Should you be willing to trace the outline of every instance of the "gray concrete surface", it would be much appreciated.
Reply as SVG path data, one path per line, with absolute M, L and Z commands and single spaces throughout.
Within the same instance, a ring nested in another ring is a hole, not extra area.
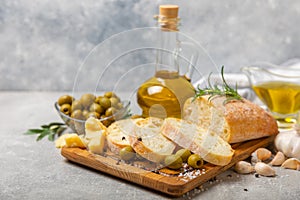
M 18 0 L 0 0 L 0 90 L 26 90 L 53 91 L 72 90 L 76 74 L 84 59 L 95 46 L 118 33 L 138 28 L 154 26 L 155 22 L 152 17 L 158 12 L 158 5 L 170 3 L 179 4 L 182 21 L 181 31 L 203 45 L 218 67 L 225 65 L 227 71 L 236 72 L 243 66 L 259 61 L 267 61 L 275 64 L 279 64 L 294 57 L 299 57 L 300 45 L 299 29 L 300 13 L 300 1 L 294 0 L 246 0 L 242 1 L 234 0 L 192 0 L 188 1 L 172 0 L 104 0 L 100 1 L 90 0 L 73 0 L 71 4 L 69 0 L 45 0 L 41 1 L 31 0 L 22 1 Z M 94 76 L 95 71 L 104 70 L 105 64 L 120 55 L 112 49 L 121 49 L 136 43 L 142 48 L 144 43 L 139 43 L 136 39 L 138 33 L 121 38 L 121 43 L 117 40 L 108 48 L 102 48 L 97 56 L 107 56 L 99 61 L 95 62 L 92 70 L 87 72 L 90 76 Z M 203 55 L 199 60 L 198 67 L 200 71 L 213 68 L 207 56 Z M 129 61 L 119 59 L 131 66 L 136 66 L 136 62 L 145 63 L 142 56 L 137 56 Z M 88 80 L 81 81 L 82 89 L 91 89 Z M 137 71 L 134 78 L 145 77 L 145 71 Z M 120 62 L 116 70 L 121 70 L 123 66 Z M 125 85 L 130 86 L 129 80 Z M 146 51 L 144 55 L 150 55 Z M 205 53 L 200 49 L 201 54 Z M 152 57 L 153 62 L 156 57 Z
M 0 109 L 1 113 L 0 138 L 1 143 L 0 148 L 0 199 L 6 200 L 15 199 L 99 199 L 131 200 L 140 199 L 146 200 L 171 199 L 209 199 L 213 200 L 232 199 L 243 199 L 280 200 L 299 199 L 300 193 L 299 183 L 300 177 L 300 171 L 286 170 L 275 167 L 277 176 L 272 178 L 263 177 L 257 178 L 253 175 L 238 175 L 230 169 L 217 177 L 216 181 L 205 183 L 201 189 L 194 190 L 183 196 L 178 198 L 173 198 L 102 173 L 68 162 L 60 155 L 60 151 L 54 147 L 54 143 L 44 140 L 37 142 L 35 136 L 22 135 L 28 128 L 37 128 L 42 124 L 61 120 L 54 109 L 53 104 L 62 93 L 38 92 L 0 92 Z

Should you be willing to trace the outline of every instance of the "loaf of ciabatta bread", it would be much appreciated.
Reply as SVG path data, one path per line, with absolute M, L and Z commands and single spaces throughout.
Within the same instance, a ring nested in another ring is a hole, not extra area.
M 129 142 L 131 146 L 135 151 L 137 153 L 141 156 L 153 162 L 159 163 L 163 161 L 165 157 L 172 154 L 176 147 L 174 143 L 162 135 L 160 129 L 162 124 L 164 120 L 157 118 L 153 117 L 149 117 L 135 122 L 136 126 L 134 127 L 133 134 L 129 135 Z
M 209 95 L 201 96 L 195 99 L 191 98 L 185 102 L 183 110 L 183 119 L 194 123 L 206 130 L 214 132 L 230 143 L 235 143 L 269 136 L 278 134 L 278 127 L 275 119 L 267 112 L 259 106 L 245 99 L 239 100 L 233 100 L 225 103 L 227 97 L 221 96 L 216 96 L 209 99 Z
M 186 121 L 181 119 L 173 118 L 166 118 L 161 128 L 161 132 L 162 134 L 182 147 L 188 149 L 192 152 L 198 154 L 206 161 L 212 164 L 217 165 L 223 166 L 228 164 L 231 160 L 234 153 L 234 151 L 231 147 L 231 145 L 224 140 L 213 132 L 209 132 L 194 123 Z

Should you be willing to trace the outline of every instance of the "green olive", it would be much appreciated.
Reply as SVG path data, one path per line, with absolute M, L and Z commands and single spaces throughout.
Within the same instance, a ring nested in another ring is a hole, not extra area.
M 87 108 L 88 107 L 94 102 L 96 97 L 92 94 L 86 93 L 88 94 L 83 94 L 80 99 L 82 105 Z
M 72 114 L 71 113 L 71 105 L 69 104 L 64 104 L 60 107 L 60 111 L 65 114 L 68 115 Z
M 105 110 L 100 106 L 100 105 L 96 103 L 92 103 L 89 109 L 91 112 L 96 112 L 100 114 Z
M 188 165 L 194 168 L 201 168 L 203 165 L 203 159 L 197 154 L 191 154 L 193 155 L 189 156 L 188 161 Z
M 111 119 L 104 119 L 107 118 L 105 115 L 101 115 L 100 118 L 101 123 L 105 126 L 107 127 L 115 120 Z
M 122 160 L 128 161 L 133 159 L 135 156 L 135 152 L 131 146 L 127 146 L 123 148 L 122 148 L 119 153 Z
M 100 114 L 96 112 L 90 112 L 87 114 L 87 118 L 92 117 L 99 119 L 100 118 Z
M 71 106 L 72 108 L 72 110 L 81 110 L 82 109 L 82 105 L 80 101 L 78 100 L 74 100 Z
M 84 119 L 84 117 L 81 110 L 75 110 L 71 113 L 71 117 L 76 119 L 80 119 L 80 120 Z
M 168 155 L 165 159 L 164 162 L 167 167 L 171 169 L 178 169 L 182 167 L 182 164 L 183 162 L 180 156 L 173 154 L 172 155 Z
M 109 117 L 110 116 L 111 116 L 117 112 L 116 108 L 112 107 L 108 108 L 105 112 L 105 116 Z
M 95 103 L 100 104 L 100 99 L 104 97 L 102 96 L 98 96 L 97 98 L 96 96 Z
M 181 149 L 177 151 L 175 155 L 177 155 L 181 157 L 183 162 L 187 162 L 188 159 L 191 154 L 190 150 L 186 149 Z
M 113 107 L 118 108 L 119 99 L 115 97 L 111 97 L 110 100 L 112 108 Z
M 87 110 L 83 110 L 82 113 L 83 117 L 86 119 L 89 117 L 89 115 L 88 117 L 89 111 Z
M 111 108 L 111 103 L 109 99 L 110 98 L 104 97 L 99 100 L 99 104 L 105 109 L 109 108 L 110 106 Z
M 107 92 L 104 94 L 104 97 L 111 98 L 112 97 L 116 97 L 116 94 L 111 91 Z
M 109 127 L 112 123 L 114 121 L 106 120 L 102 120 L 101 122 L 104 126 Z
M 120 102 L 118 103 L 116 108 L 120 109 L 123 108 L 123 104 Z
M 73 97 L 69 95 L 65 95 L 61 96 L 58 100 L 58 105 L 61 106 L 64 104 L 70 104 L 71 106 L 73 99 Z

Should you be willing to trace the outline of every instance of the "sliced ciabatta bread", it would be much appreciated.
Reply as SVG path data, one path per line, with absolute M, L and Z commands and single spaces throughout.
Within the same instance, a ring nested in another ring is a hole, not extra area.
M 245 99 L 239 100 L 233 100 L 225 103 L 227 97 L 221 96 L 216 96 L 209 99 L 208 95 L 195 98 L 190 98 L 185 102 L 183 112 L 183 119 L 197 124 L 206 130 L 213 131 L 219 135 L 229 143 L 235 143 L 277 134 L 278 132 L 278 127 L 275 119 L 267 112 L 259 106 Z
M 140 120 L 143 120 L 143 118 L 137 118 L 135 119 L 125 119 L 113 122 L 107 129 L 107 144 L 110 151 L 118 155 L 121 149 L 127 146 L 130 146 L 129 139 L 129 135 L 133 133 L 133 130 L 136 125 L 136 122 Z
M 188 149 L 192 152 L 198 154 L 206 161 L 213 164 L 222 166 L 227 165 L 231 161 L 234 151 L 228 143 L 216 134 L 203 129 L 194 123 L 179 119 L 175 118 L 166 118 L 161 128 L 161 133 L 168 138 L 182 147 Z
M 174 143 L 165 137 L 160 133 L 160 129 L 163 122 L 163 120 L 158 118 L 150 117 L 142 120 L 136 121 L 134 130 L 132 135 L 129 135 L 129 140 L 130 144 L 135 151 L 137 153 L 141 156 L 153 162 L 159 163 L 163 161 L 167 155 L 171 155 L 173 152 L 176 146 Z

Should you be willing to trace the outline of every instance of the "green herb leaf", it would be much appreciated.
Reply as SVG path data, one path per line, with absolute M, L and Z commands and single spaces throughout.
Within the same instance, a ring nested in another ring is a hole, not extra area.
M 37 137 L 36 141 L 38 141 L 44 138 L 45 136 L 50 134 L 49 130 L 45 130 Z
M 57 126 L 55 125 L 59 126 L 62 126 L 66 124 L 58 122 L 57 122 L 53 122 L 49 124 L 50 128 L 52 126 Z
M 28 135 L 39 134 L 43 132 L 43 129 L 30 129 L 26 131 L 25 134 Z
M 50 130 L 56 130 L 61 126 L 57 125 L 52 125 L 51 127 L 50 125 Z
M 42 124 L 41 129 L 30 129 L 28 130 L 23 134 L 28 135 L 38 134 L 38 136 L 36 139 L 36 141 L 40 141 L 41 140 L 45 137 L 48 136 L 48 140 L 50 141 L 54 141 L 56 137 L 59 137 L 67 128 L 67 126 L 63 123 L 58 122 L 54 122 L 47 125 L 43 125 Z
M 58 137 L 62 135 L 62 133 L 68 128 L 66 127 L 61 127 L 63 126 L 59 127 L 56 131 Z
M 54 141 L 55 140 L 55 136 L 56 132 L 52 131 L 51 132 L 48 136 L 48 140 L 50 141 Z
M 213 86 L 210 81 L 211 73 L 209 74 L 208 79 L 208 88 L 201 89 L 198 85 L 195 96 L 195 98 L 205 95 L 209 95 L 211 96 L 207 99 L 210 100 L 216 96 L 226 96 L 226 101 L 225 99 L 224 104 L 228 103 L 229 101 L 236 100 L 240 100 L 243 98 L 238 94 L 237 89 L 237 83 L 235 89 L 231 88 L 227 83 L 224 77 L 224 66 L 222 66 L 221 71 L 221 75 L 223 83 L 222 88 L 220 88 L 216 85 Z
M 40 126 L 44 129 L 49 128 L 49 125 L 42 125 Z

